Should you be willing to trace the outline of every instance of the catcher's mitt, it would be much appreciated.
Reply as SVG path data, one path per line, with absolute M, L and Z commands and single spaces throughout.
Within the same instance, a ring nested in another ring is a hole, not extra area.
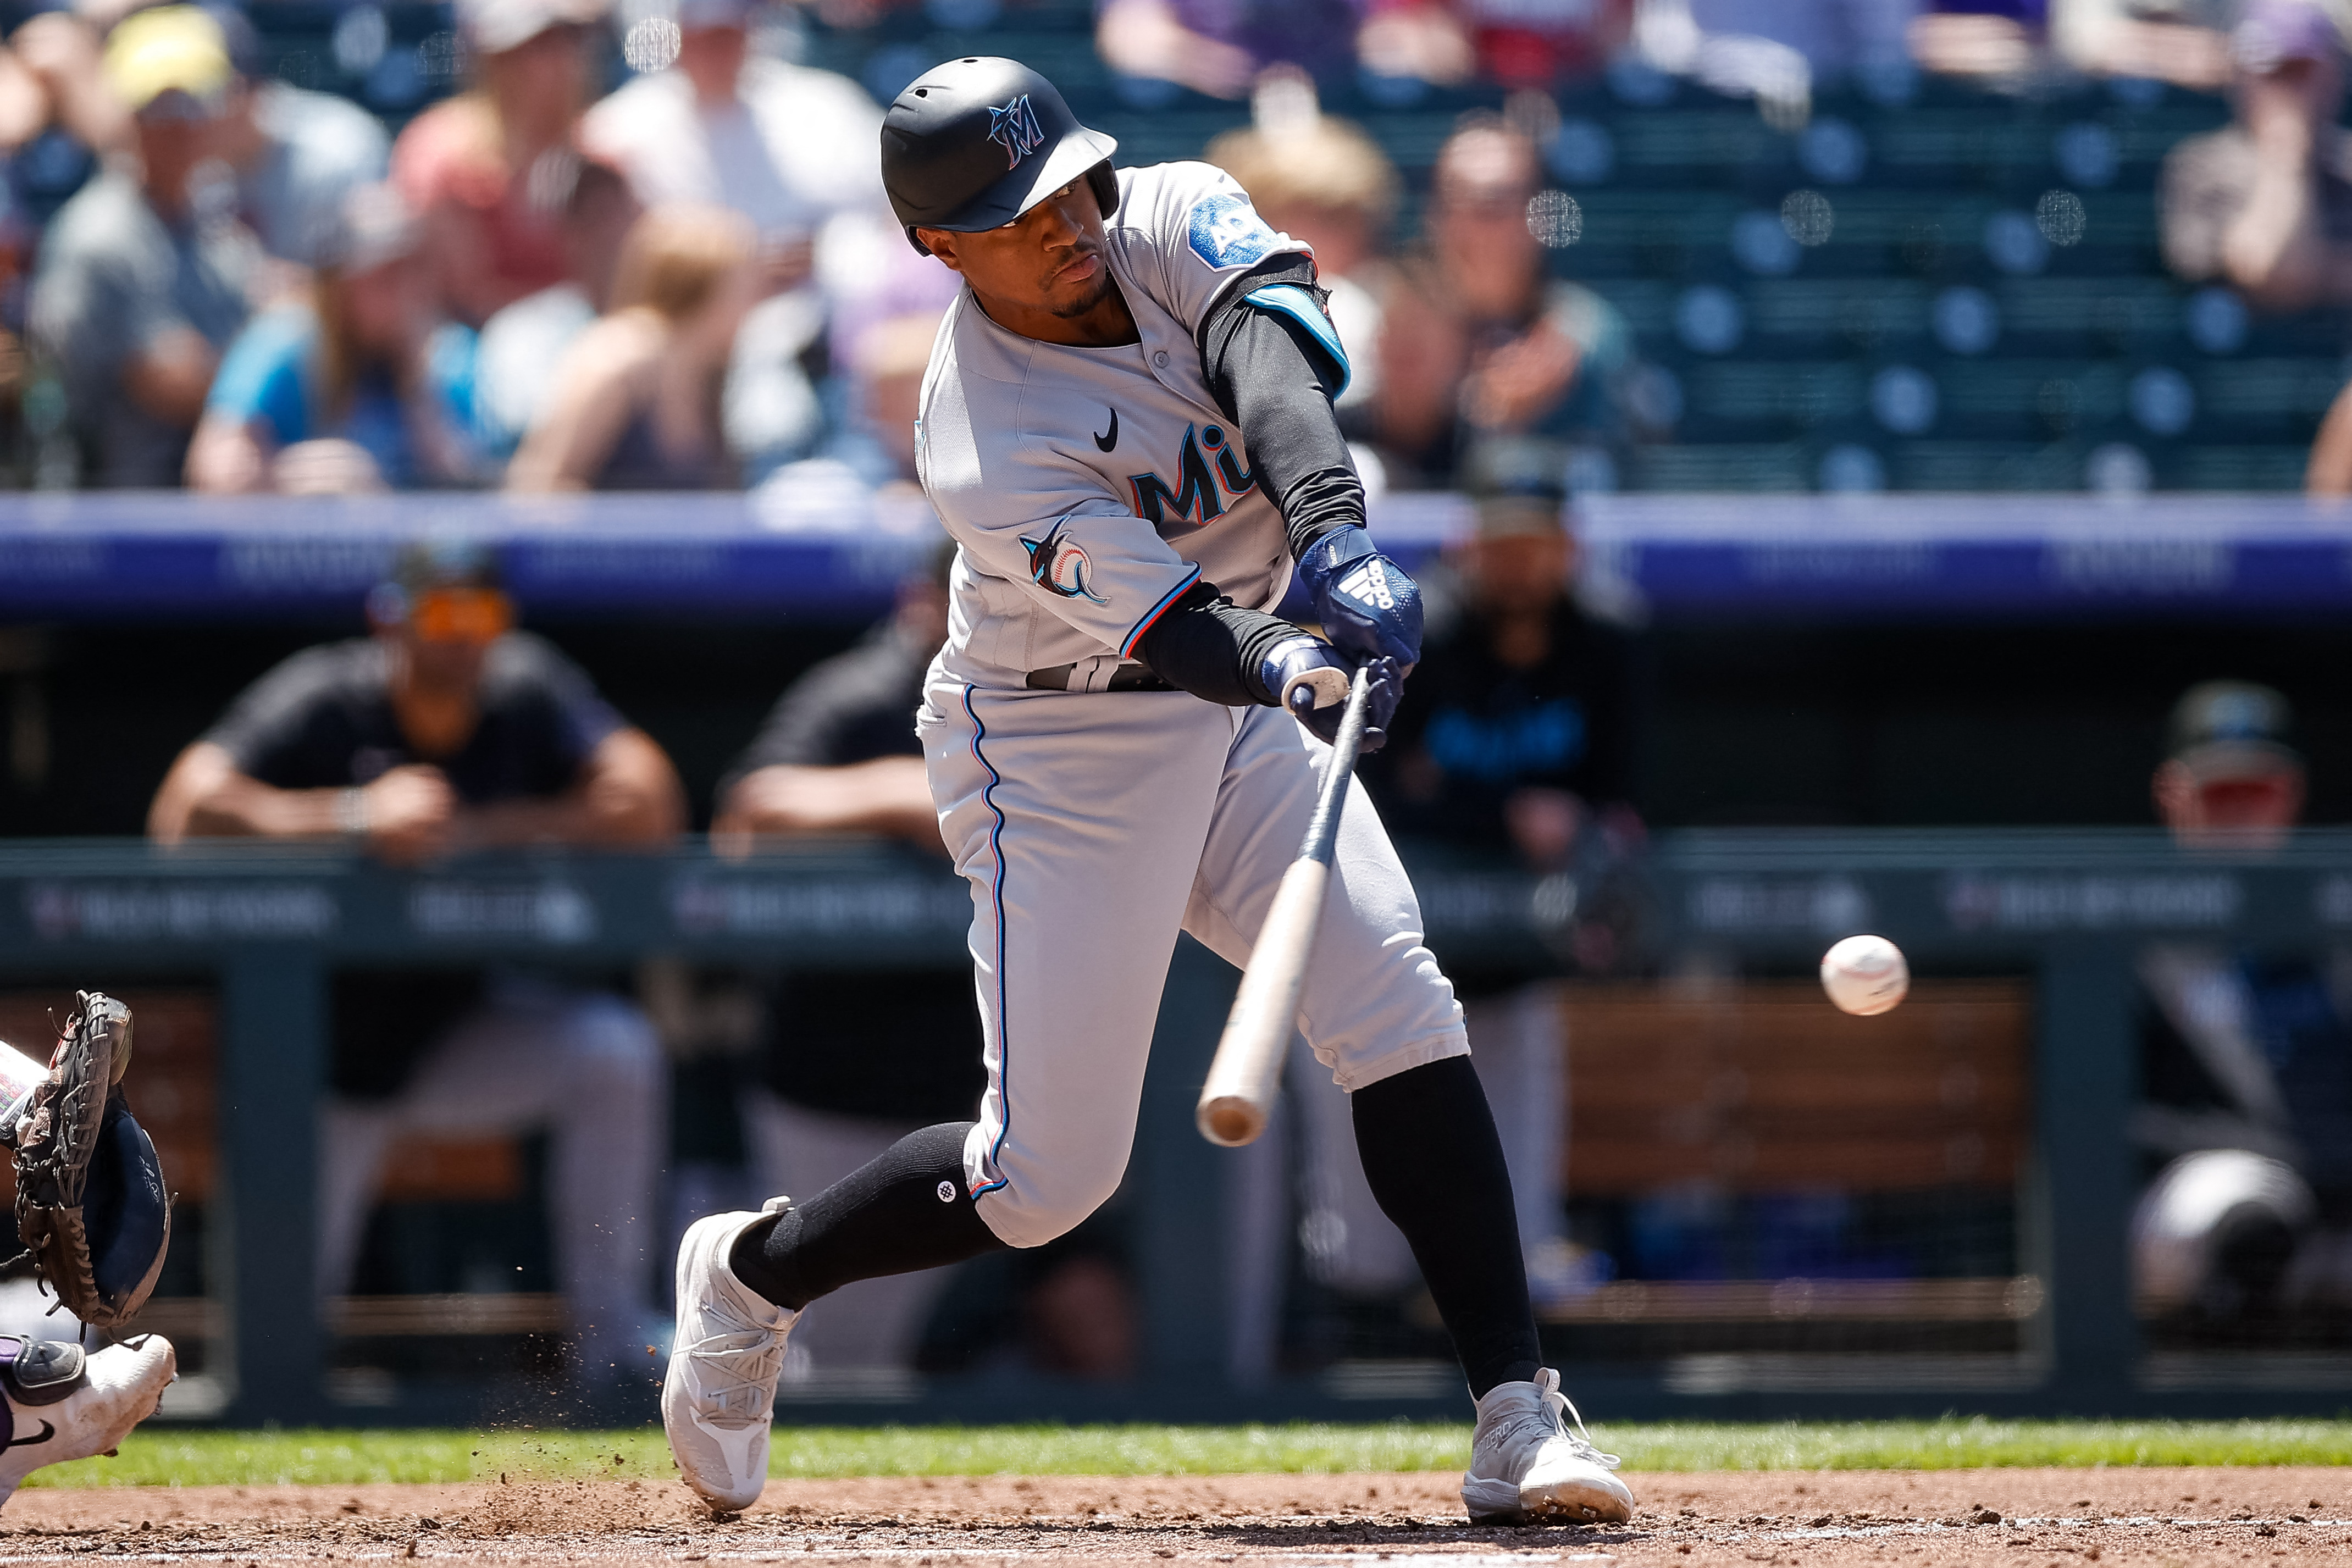
M 169 1202 L 152 1143 L 131 1116 L 118 1088 L 131 1054 L 131 1013 L 123 1004 L 100 993 L 79 993 L 79 1007 L 60 1035 L 46 1078 L 21 1102 L 5 1138 L 14 1147 L 17 1231 L 36 1272 L 66 1309 L 87 1325 L 112 1329 L 136 1313 L 153 1288 L 169 1239 Z

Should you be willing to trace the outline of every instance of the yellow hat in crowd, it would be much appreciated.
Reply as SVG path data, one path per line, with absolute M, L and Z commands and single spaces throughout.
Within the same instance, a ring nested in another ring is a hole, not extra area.
M 124 19 L 108 37 L 103 68 L 110 86 L 133 113 L 143 110 L 161 96 L 175 90 L 209 107 L 217 107 L 235 74 L 223 32 L 216 20 L 194 5 L 171 5 L 139 12 Z

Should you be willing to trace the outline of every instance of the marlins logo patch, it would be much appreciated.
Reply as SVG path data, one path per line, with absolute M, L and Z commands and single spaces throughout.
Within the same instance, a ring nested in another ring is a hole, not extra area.
M 1008 154 L 1008 169 L 1014 168 L 1042 142 L 1044 136 L 1029 95 L 1024 93 L 1003 108 L 991 108 L 989 140 L 1003 147 Z
M 1202 198 L 1192 209 L 1188 224 L 1190 247 L 1207 264 L 1217 268 L 1254 265 L 1270 253 L 1277 237 L 1256 213 L 1246 197 L 1236 193 L 1221 193 Z
M 1042 539 L 1019 539 L 1028 555 L 1032 580 L 1047 591 L 1062 597 L 1083 598 L 1097 605 L 1108 602 L 1091 591 L 1091 561 L 1080 546 L 1066 538 L 1059 524 Z

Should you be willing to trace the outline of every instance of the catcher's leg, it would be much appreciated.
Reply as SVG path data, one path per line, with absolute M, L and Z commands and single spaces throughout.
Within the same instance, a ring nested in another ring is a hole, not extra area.
M 34 1469 L 112 1451 L 135 1427 L 155 1412 L 163 1390 L 176 1376 L 175 1354 L 168 1340 L 146 1334 L 91 1354 L 72 1343 L 0 1335 L 0 1396 L 12 1420 L 7 1441 L 0 1456 L 0 1501 L 4 1501 Z

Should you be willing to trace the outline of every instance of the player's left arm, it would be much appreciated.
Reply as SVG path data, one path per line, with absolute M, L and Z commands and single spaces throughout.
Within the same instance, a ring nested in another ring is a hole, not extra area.
M 1418 588 L 1402 570 L 1379 553 L 1364 528 L 1364 493 L 1333 410 L 1349 375 L 1345 353 L 1315 285 L 1312 258 L 1290 252 L 1271 257 L 1234 281 L 1209 308 L 1199 331 L 1205 378 L 1221 411 L 1243 434 L 1259 486 L 1276 505 L 1328 642 L 1314 639 L 1274 616 L 1237 607 L 1201 584 L 1139 643 L 1136 654 L 1171 683 L 1228 704 L 1255 701 L 1287 707 L 1328 740 L 1334 735 L 1349 669 L 1375 664 L 1375 698 L 1364 750 L 1378 750 L 1391 722 L 1403 676 L 1420 658 L 1422 611 Z
M 1365 495 L 1333 409 L 1349 377 L 1346 354 L 1316 282 L 1312 258 L 1293 253 L 1271 256 L 1234 281 L 1210 309 L 1198 333 L 1211 395 L 1243 434 L 1258 483 L 1282 513 L 1292 552 L 1322 626 L 1334 645 L 1358 662 L 1390 657 L 1407 673 L 1421 656 L 1422 607 L 1418 587 L 1402 569 L 1379 552 L 1365 528 Z

